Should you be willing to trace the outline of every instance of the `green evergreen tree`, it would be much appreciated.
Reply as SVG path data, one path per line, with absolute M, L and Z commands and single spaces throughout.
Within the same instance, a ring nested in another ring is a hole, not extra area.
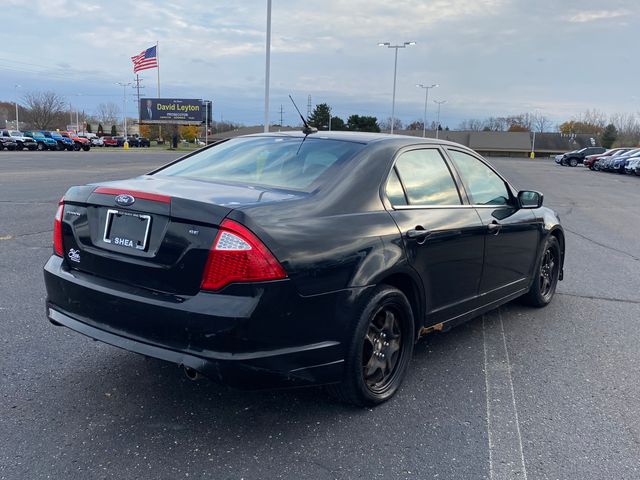
M 618 133 L 616 127 L 612 124 L 610 124 L 605 127 L 603 132 L 601 135 L 600 140 L 603 147 L 607 148 L 611 148 L 618 137 Z
M 346 125 L 343 119 L 337 116 L 333 116 L 332 118 L 331 116 L 331 130 L 340 131 L 340 130 L 344 130 L 346 129 Z
M 88 133 L 92 133 L 92 128 L 90 123 L 88 121 L 86 124 L 86 132 Z
M 117 134 L 117 129 L 116 125 L 112 125 L 111 128 L 111 136 L 116 136 Z
M 104 135 L 104 129 L 101 123 L 98 124 L 97 134 L 100 136 Z
M 380 132 L 380 126 L 378 125 L 377 118 L 373 116 L 350 115 L 347 121 L 347 129 L 353 131 L 376 132 Z
M 315 127 L 319 130 L 328 130 L 330 115 L 330 108 L 327 103 L 322 103 L 317 105 L 307 120 L 310 125 L 311 126 Z

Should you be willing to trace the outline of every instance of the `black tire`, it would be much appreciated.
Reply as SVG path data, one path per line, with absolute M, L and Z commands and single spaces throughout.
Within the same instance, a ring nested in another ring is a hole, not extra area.
M 572 167 L 576 167 L 578 164 L 578 160 L 575 158 L 571 158 L 569 161 L 569 165 Z
M 528 293 L 521 297 L 523 303 L 534 307 L 541 308 L 547 306 L 551 301 L 555 293 L 559 277 L 561 265 L 561 252 L 558 240 L 555 236 L 549 236 L 546 241 L 544 247 L 536 265 L 535 276 L 532 284 Z
M 86 152 L 86 151 L 90 151 L 90 146 L 86 145 L 84 145 L 83 147 L 82 145 L 82 150 Z
M 341 383 L 328 386 L 328 392 L 341 401 L 359 406 L 373 406 L 384 402 L 392 397 L 398 390 L 406 373 L 412 355 L 415 338 L 414 320 L 411 307 L 406 297 L 399 289 L 386 285 L 380 285 L 375 289 L 366 305 L 361 309 L 350 340 L 345 360 L 344 375 Z
M 37 150 L 40 151 L 44 151 L 45 149 L 45 145 L 42 143 L 38 143 L 37 146 Z

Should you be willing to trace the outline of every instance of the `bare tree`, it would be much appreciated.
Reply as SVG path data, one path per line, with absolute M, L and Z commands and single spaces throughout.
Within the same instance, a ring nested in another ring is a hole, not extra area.
M 120 110 L 117 104 L 112 102 L 106 103 L 100 103 L 97 107 L 96 111 L 95 116 L 98 121 L 104 125 L 111 125 L 116 124 L 119 118 Z
M 24 97 L 24 101 L 27 107 L 27 121 L 31 124 L 34 129 L 39 129 L 46 130 L 50 128 L 57 118 L 65 109 L 65 103 L 64 98 L 51 91 L 33 92 L 27 93 Z
M 542 133 L 550 129 L 552 125 L 552 121 L 547 117 L 543 115 L 539 114 L 534 114 L 532 120 L 532 125 L 533 129 L 537 132 Z
M 484 120 L 476 119 L 469 119 L 462 121 L 458 127 L 459 130 L 468 131 L 480 131 L 484 128 L 485 124 Z
M 389 117 L 385 120 L 379 123 L 379 125 L 381 130 L 384 131 L 390 131 L 391 127 L 391 117 Z M 403 124 L 401 120 L 395 117 L 394 122 L 394 130 L 402 130 L 403 128 Z

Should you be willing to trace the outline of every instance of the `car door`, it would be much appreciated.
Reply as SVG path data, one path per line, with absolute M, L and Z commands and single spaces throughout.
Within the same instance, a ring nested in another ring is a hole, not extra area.
M 480 217 L 485 227 L 484 266 L 479 291 L 484 298 L 483 304 L 498 300 L 527 289 L 534 268 L 541 234 L 540 224 L 531 209 L 521 209 L 509 184 L 480 158 L 461 150 L 448 148 L 447 152 L 462 181 L 463 187 L 470 201 Z
M 484 227 L 476 211 L 471 206 L 463 204 L 463 198 L 440 148 L 413 147 L 399 152 L 386 185 L 386 195 L 392 207 L 390 212 L 400 230 L 408 261 L 421 277 L 426 297 L 425 311 L 431 324 L 446 320 L 466 312 L 477 297 L 482 271 L 484 240 Z

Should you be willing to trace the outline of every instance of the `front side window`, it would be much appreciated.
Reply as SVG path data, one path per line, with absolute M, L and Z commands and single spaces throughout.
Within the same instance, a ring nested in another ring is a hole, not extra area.
M 405 190 L 409 205 L 422 205 L 426 206 L 437 205 L 461 205 L 461 200 L 456 185 L 446 164 L 439 151 L 435 149 L 420 149 L 406 152 L 400 155 L 396 161 L 396 168 Z
M 510 195 L 504 180 L 500 177 L 490 168 L 481 161 L 473 156 L 456 150 L 449 150 L 449 154 L 466 188 L 472 204 L 477 205 L 506 205 L 509 203 Z

